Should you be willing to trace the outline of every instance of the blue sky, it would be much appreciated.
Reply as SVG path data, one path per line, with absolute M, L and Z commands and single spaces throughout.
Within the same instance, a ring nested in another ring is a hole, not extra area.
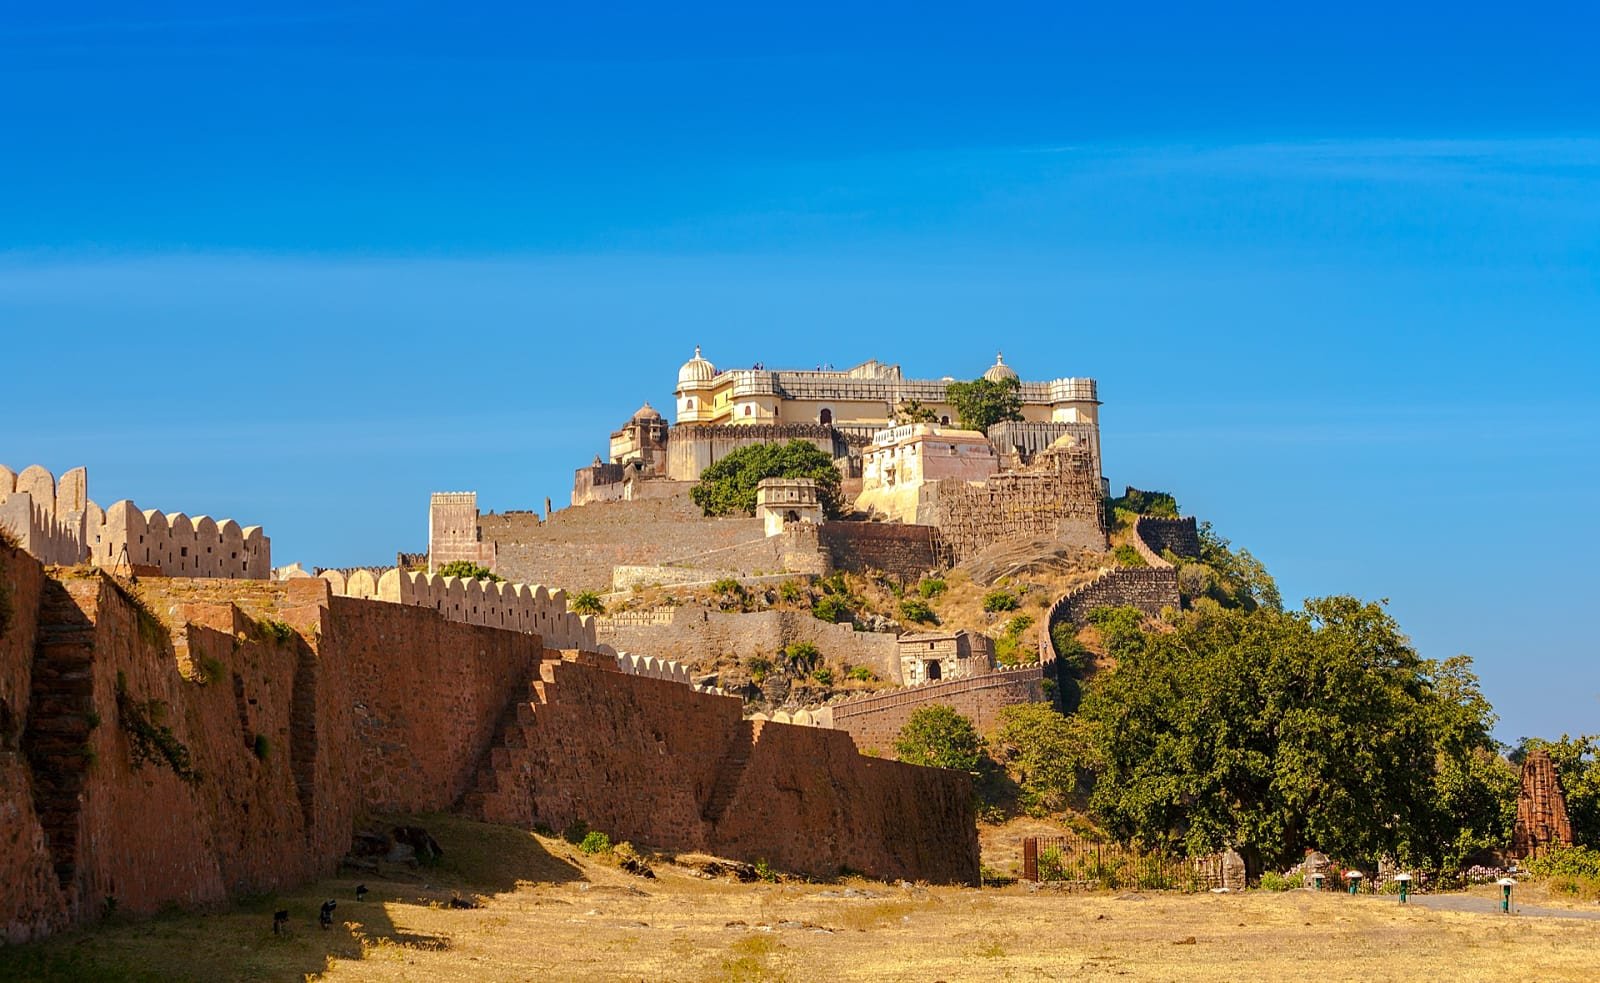
M 1353 2 L 1313 13 L 1286 5 L 914 5 L 485 7 L 278 5 L 13 5 L 0 12 L 0 334 L 7 365 L 0 463 L 90 466 L 91 495 L 265 524 L 278 562 L 372 563 L 424 545 L 427 492 L 476 487 L 486 508 L 564 502 L 572 472 L 643 399 L 667 406 L 676 367 L 698 343 L 720 365 L 897 360 L 913 376 L 976 375 L 999 347 L 1027 378 L 1088 374 L 1100 379 L 1109 480 L 1164 489 L 1270 565 L 1290 598 L 1338 591 L 1385 598 L 1426 656 L 1474 655 L 1506 738 L 1600 730 L 1600 661 L 1587 619 L 1600 587 L 1588 546 L 1600 540 L 1593 493 L 1600 484 L 1600 61 L 1591 52 L 1598 19 L 1583 3 L 1409 8 Z

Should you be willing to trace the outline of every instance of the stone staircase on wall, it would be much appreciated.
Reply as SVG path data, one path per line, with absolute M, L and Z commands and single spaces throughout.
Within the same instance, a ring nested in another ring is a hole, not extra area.
M 514 823 L 525 821 L 529 812 L 528 803 L 517 802 L 517 785 L 513 776 L 519 753 L 530 747 L 532 730 L 539 708 L 553 702 L 554 669 L 559 660 L 548 659 L 540 662 L 537 679 L 530 681 L 527 699 L 515 700 L 504 710 L 481 760 L 472 786 L 458 804 L 458 809 L 486 821 Z
M 741 733 L 729 745 L 725 756 L 718 769 L 716 779 L 702 812 L 702 816 L 706 821 L 714 824 L 720 821 L 731 804 L 743 778 L 756 742 L 759 738 L 762 726 L 762 722 L 747 720 L 741 722 Z
M 63 583 L 47 578 L 42 588 L 32 675 L 29 714 L 22 745 L 31 766 L 34 804 L 59 882 L 70 898 L 77 871 L 81 793 L 91 760 L 88 743 L 94 724 L 92 671 L 95 639 L 95 624 Z M 84 581 L 84 589 L 98 588 L 98 581 Z M 92 596 L 83 599 L 93 605 Z

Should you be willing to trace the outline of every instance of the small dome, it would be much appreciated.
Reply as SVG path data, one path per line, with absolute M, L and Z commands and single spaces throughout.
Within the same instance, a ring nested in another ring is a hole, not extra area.
M 1019 377 L 1015 370 L 1003 363 L 1003 355 L 997 352 L 996 363 L 985 372 L 983 377 L 990 382 L 1017 381 Z
M 652 407 L 647 400 L 632 416 L 631 420 L 658 420 L 662 419 L 661 414 Z
M 713 379 L 716 374 L 715 367 L 701 356 L 701 347 L 696 346 L 693 358 L 683 364 L 680 369 L 678 379 L 680 386 L 707 382 Z

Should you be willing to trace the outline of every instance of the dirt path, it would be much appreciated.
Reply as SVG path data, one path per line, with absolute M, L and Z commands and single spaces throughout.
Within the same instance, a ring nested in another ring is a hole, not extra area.
M 1410 898 L 1410 902 L 1433 910 L 1501 915 L 1500 902 L 1492 898 L 1462 894 L 1442 894 L 1438 895 L 1415 895 Z M 1528 906 L 1517 903 L 1514 895 L 1510 910 L 1513 916 L 1552 918 L 1571 918 L 1591 920 L 1600 920 L 1600 909 L 1591 910 Z

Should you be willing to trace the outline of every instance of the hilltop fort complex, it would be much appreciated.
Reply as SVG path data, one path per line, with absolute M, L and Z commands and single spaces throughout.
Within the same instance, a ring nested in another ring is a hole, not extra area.
M 1078 377 L 1026 383 L 999 356 L 981 377 L 1017 396 L 1016 411 L 980 430 L 963 428 L 950 380 L 905 380 L 897 366 L 871 361 L 843 371 L 718 370 L 697 351 L 678 371 L 673 424 L 647 403 L 610 435 L 605 453 L 575 472 L 570 507 L 480 513 L 474 491 L 436 492 L 427 510 L 427 550 L 367 568 L 272 568 L 269 539 L 255 526 L 89 501 L 87 472 L 0 471 L 0 816 L 0 938 L 26 940 L 121 909 L 140 913 L 279 888 L 330 872 L 350 848 L 356 817 L 452 809 L 486 821 L 561 829 L 581 823 L 656 849 L 708 852 L 825 878 L 849 870 L 877 877 L 975 883 L 980 869 L 970 775 L 890 761 L 898 732 L 919 707 L 950 705 L 987 731 L 1004 707 L 1052 700 L 1059 627 L 1075 631 L 1097 607 L 1130 606 L 1152 616 L 1182 603 L 1178 564 L 1202 550 L 1194 518 L 1137 515 L 1114 531 L 1106 514 L 1096 382 Z M 798 440 L 836 468 L 843 507 L 826 507 L 816 478 L 777 475 L 759 482 L 753 513 L 708 517 L 690 496 L 706 469 L 746 447 Z M 941 624 L 911 603 L 872 612 L 857 590 L 913 599 L 946 590 L 947 579 L 999 594 Z M 1570 840 L 1552 778 L 1535 776 L 1525 817 L 1529 843 Z

